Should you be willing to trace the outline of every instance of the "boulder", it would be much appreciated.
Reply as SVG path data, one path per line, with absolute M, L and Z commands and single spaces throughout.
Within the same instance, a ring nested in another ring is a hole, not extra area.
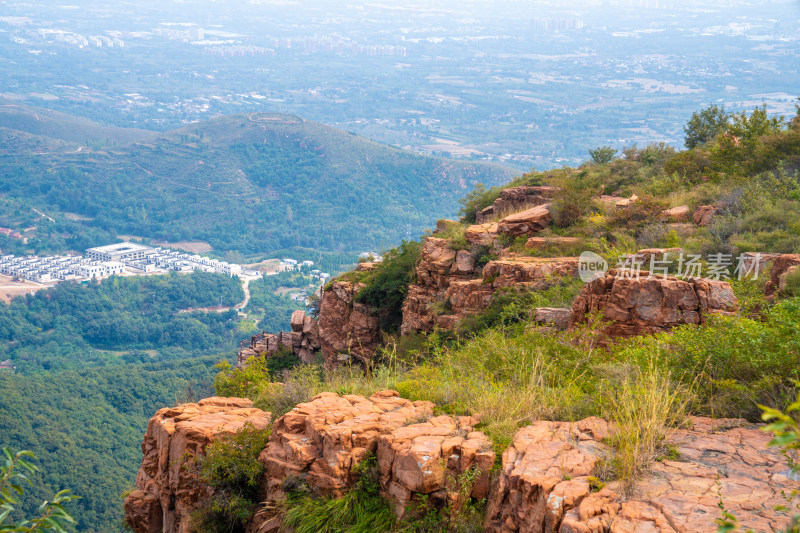
M 481 279 L 464 281 L 453 281 L 445 293 L 445 300 L 449 302 L 454 316 L 459 320 L 468 315 L 478 313 L 486 309 L 491 302 L 495 291 L 491 284 L 487 284 Z
M 786 505 L 781 491 L 788 493 L 796 486 L 785 458 L 775 449 L 766 447 L 771 437 L 758 427 L 739 420 L 692 419 L 689 428 L 671 431 L 667 442 L 676 448 L 677 459 L 662 459 L 651 464 L 650 474 L 640 481 L 634 497 L 624 500 L 618 496 L 619 485 L 615 482 L 596 492 L 592 490 L 589 478 L 598 460 L 609 452 L 602 440 L 610 430 L 603 420 L 593 418 L 574 423 L 560 422 L 539 422 L 518 431 L 511 445 L 503 454 L 500 478 L 490 497 L 485 526 L 487 532 L 543 531 L 565 533 L 616 532 L 662 532 L 713 533 L 717 531 L 715 520 L 720 514 L 718 504 L 721 498 L 727 509 L 738 517 L 743 530 L 770 531 L 782 530 L 789 521 L 787 513 L 775 510 L 777 505 Z
M 468 250 L 459 250 L 456 254 L 455 261 L 451 268 L 451 274 L 458 276 L 469 276 L 473 275 L 475 268 L 475 258 Z
M 517 287 L 532 290 L 541 290 L 549 286 L 555 278 L 566 276 L 576 278 L 578 269 L 578 258 L 550 258 L 528 257 L 523 256 L 506 259 L 490 261 L 484 266 L 483 275 L 485 282 L 490 283 L 493 288 Z
M 416 266 L 417 283 L 424 286 L 443 288 L 447 286 L 451 268 L 456 258 L 456 251 L 450 248 L 448 241 L 444 239 L 433 237 L 428 237 L 425 242 L 422 249 L 419 260 Z
M 493 246 L 496 241 L 498 233 L 498 223 L 485 223 L 469 226 L 465 231 L 465 239 L 471 244 L 477 246 Z
M 136 480 L 136 489 L 126 499 L 124 504 L 126 521 L 138 533 L 188 533 L 192 531 L 189 519 L 191 512 L 210 495 L 210 489 L 199 480 L 196 470 L 191 468 L 195 459 L 203 454 L 207 445 L 223 434 L 235 433 L 248 423 L 259 429 L 266 428 L 270 422 L 270 414 L 255 408 L 249 399 L 211 397 L 198 402 L 160 409 L 150 420 L 142 445 L 143 458 Z
M 479 499 L 487 498 L 489 491 L 489 476 L 495 460 L 495 453 L 489 440 L 483 433 L 473 430 L 473 425 L 478 422 L 472 417 L 462 417 L 438 416 L 425 422 L 397 428 L 388 434 L 382 435 L 379 439 L 377 456 L 380 473 L 381 493 L 392 503 L 397 515 L 402 517 L 408 505 L 419 495 L 428 496 L 441 506 L 452 503 L 458 496 L 462 475 L 471 469 L 476 469 L 479 473 L 472 486 L 470 496 Z
M 559 308 L 541 307 L 535 309 L 532 314 L 533 321 L 537 324 L 554 328 L 560 330 L 566 330 L 569 326 L 571 318 L 571 308 Z
M 662 211 L 661 216 L 662 220 L 671 223 L 688 223 L 691 212 L 690 206 L 685 205 L 681 205 Z
M 302 333 L 305 317 L 305 311 L 301 310 L 297 310 L 292 313 L 290 320 L 290 324 L 292 332 L 298 332 Z
M 405 335 L 415 332 L 431 332 L 436 324 L 436 318 L 433 308 L 434 304 L 441 299 L 442 295 L 440 290 L 415 284 L 411 284 L 408 289 L 408 292 L 403 303 L 402 312 L 401 335 Z
M 768 296 L 772 296 L 785 289 L 786 280 L 786 276 L 797 268 L 800 263 L 800 254 L 784 254 L 774 258 L 770 274 L 770 278 L 765 287 L 765 292 Z
M 372 272 L 376 267 L 376 265 L 380 263 L 371 262 L 367 261 L 368 262 L 360 262 L 356 265 L 355 270 L 361 272 Z
M 594 199 L 602 204 L 607 208 L 618 208 L 625 207 L 638 200 L 638 196 L 633 195 L 629 198 L 622 197 L 618 196 L 608 195 L 602 195 Z
M 476 223 L 481 224 L 489 221 L 493 217 L 519 211 L 523 209 L 547 203 L 551 201 L 559 189 L 554 187 L 542 186 L 519 186 L 517 187 L 510 187 L 501 191 L 500 197 L 495 200 L 492 205 L 482 210 L 476 214 Z
M 502 234 L 514 237 L 525 235 L 531 236 L 549 226 L 551 219 L 549 209 L 549 204 L 543 204 L 506 217 L 498 222 L 498 232 Z
M 433 403 L 427 402 L 413 402 L 403 399 L 394 391 L 381 391 L 367 398 L 357 395 L 339 396 L 333 393 L 321 393 L 307 403 L 302 403 L 275 421 L 271 438 L 258 460 L 265 466 L 263 490 L 269 500 L 276 501 L 284 497 L 283 486 L 286 479 L 302 477 L 316 494 L 340 497 L 353 482 L 352 469 L 369 453 L 377 453 L 379 438 L 401 427 L 428 419 L 432 416 Z
M 649 276 L 649 272 L 643 270 L 638 277 L 629 277 L 613 269 L 605 274 L 587 283 L 572 305 L 571 327 L 586 321 L 589 314 L 601 311 L 604 319 L 610 322 L 605 331 L 608 336 L 629 336 L 661 332 L 682 324 L 700 324 L 709 314 L 731 314 L 736 311 L 738 303 L 728 282 L 696 278 L 685 281 L 671 277 Z
M 381 338 L 377 314 L 372 307 L 355 302 L 355 297 L 364 285 L 342 280 L 332 281 L 330 289 L 323 292 L 320 304 L 320 309 L 317 323 L 319 344 L 325 364 L 329 367 L 335 366 L 343 359 L 354 358 L 365 363 L 373 356 Z
M 436 222 L 436 226 L 433 232 L 434 235 L 441 233 L 445 231 L 450 227 L 454 225 L 459 225 L 458 221 L 446 219 L 441 219 Z
M 692 217 L 695 224 L 699 226 L 706 226 L 710 224 L 716 212 L 719 208 L 717 206 L 709 205 L 701 206 L 696 209 Z

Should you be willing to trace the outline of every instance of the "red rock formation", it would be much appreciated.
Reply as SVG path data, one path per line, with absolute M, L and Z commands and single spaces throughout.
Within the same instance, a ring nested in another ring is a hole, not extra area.
M 772 296 L 778 292 L 785 289 L 785 280 L 787 275 L 799 268 L 800 262 L 800 254 L 784 254 L 774 259 L 772 268 L 770 274 L 770 279 L 766 285 L 765 291 L 768 296 Z
M 201 483 L 193 469 L 184 467 L 203 454 L 205 447 L 221 434 L 238 432 L 247 422 L 262 430 L 270 424 L 270 414 L 252 407 L 252 402 L 248 399 L 211 397 L 196 403 L 183 404 L 177 407 L 160 409 L 150 421 L 142 445 L 143 459 L 136 480 L 136 489 L 126 499 L 124 504 L 126 520 L 137 533 L 188 533 L 192 531 L 189 522 L 189 515 L 210 493 L 209 488 Z
M 432 417 L 433 404 L 429 402 L 411 402 L 401 398 L 396 391 L 383 391 L 366 398 L 356 395 L 339 396 L 333 393 L 320 393 L 310 402 L 301 404 L 274 422 L 272 437 L 258 459 L 265 467 L 264 490 L 270 500 L 280 499 L 283 495 L 282 484 L 287 477 L 304 475 L 307 483 L 316 492 L 330 496 L 341 496 L 352 482 L 351 469 L 362 460 L 368 452 L 377 453 L 379 437 L 411 423 Z
M 490 498 L 484 530 L 491 533 L 547 531 L 563 533 L 646 532 L 714 533 L 717 529 L 715 520 L 720 514 L 718 503 L 721 497 L 727 509 L 737 516 L 743 527 L 763 531 L 778 530 L 788 523 L 787 514 L 775 510 L 775 505 L 786 505 L 780 491 L 791 491 L 797 484 L 789 476 L 789 465 L 777 450 L 766 448 L 771 436 L 742 421 L 693 418 L 691 429 L 674 431 L 667 440 L 677 448 L 678 460 L 664 459 L 652 464 L 650 475 L 640 481 L 636 495 L 626 502 L 617 496 L 618 484 L 613 482 L 598 492 L 592 492 L 588 478 L 598 460 L 609 452 L 601 440 L 609 431 L 606 423 L 598 419 L 588 419 L 577 423 L 539 422 L 518 431 L 511 446 L 504 452 L 500 479 Z
M 512 187 L 502 190 L 499 198 L 494 201 L 492 205 L 482 210 L 476 214 L 476 223 L 481 224 L 490 221 L 493 217 L 502 216 L 506 214 L 547 203 L 551 201 L 559 189 L 558 188 L 543 186 L 520 186 L 518 187 Z
M 731 314 L 736 310 L 738 303 L 728 282 L 695 278 L 685 281 L 670 277 L 648 277 L 648 273 L 643 271 L 638 278 L 624 277 L 612 269 L 604 276 L 588 282 L 573 303 L 571 326 L 586 321 L 588 314 L 602 310 L 604 319 L 611 322 L 604 333 L 614 336 L 628 336 L 661 332 L 682 324 L 700 324 L 709 314 Z
M 319 344 L 326 365 L 331 366 L 338 364 L 339 359 L 353 357 L 363 362 L 368 361 L 373 356 L 381 338 L 378 318 L 374 309 L 367 305 L 355 302 L 355 297 L 365 285 L 342 280 L 332 281 L 330 289 L 324 291 L 321 298 L 318 325 Z
M 478 246 L 493 246 L 496 241 L 498 233 L 498 223 L 485 223 L 469 226 L 465 231 L 465 238 L 471 245 Z
M 577 276 L 578 264 L 578 258 L 550 258 L 528 257 L 523 256 L 487 262 L 483 270 L 483 279 L 491 282 L 491 286 L 496 289 L 501 288 L 514 287 L 525 288 L 531 290 L 540 290 L 547 287 L 555 278 L 567 276 L 572 277 Z
M 525 235 L 531 236 L 549 226 L 551 219 L 549 209 L 549 204 L 544 204 L 507 216 L 498 222 L 498 232 L 513 237 Z
M 693 222 L 699 226 L 706 226 L 710 224 L 714 216 L 719 209 L 717 206 L 709 205 L 701 206 L 697 208 L 693 215 Z
M 470 495 L 478 499 L 487 498 L 489 491 L 489 476 L 495 460 L 495 453 L 489 440 L 483 433 L 473 430 L 473 425 L 478 421 L 471 417 L 438 416 L 425 422 L 397 428 L 390 433 L 380 436 L 377 455 L 380 472 L 381 493 L 392 502 L 397 515 L 402 517 L 406 508 L 416 495 L 425 495 L 443 506 L 457 496 L 459 479 L 464 473 L 473 468 L 481 472 L 472 486 Z

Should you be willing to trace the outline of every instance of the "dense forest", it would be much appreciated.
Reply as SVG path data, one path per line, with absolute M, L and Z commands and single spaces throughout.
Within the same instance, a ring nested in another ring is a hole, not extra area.
M 141 458 L 140 444 L 150 416 L 159 408 L 212 395 L 210 385 L 216 363 L 222 356 L 207 357 L 153 364 L 134 364 L 25 376 L 0 373 L 0 447 L 35 450 L 41 472 L 32 477 L 33 485 L 26 488 L 25 510 L 30 516 L 38 504 L 62 488 L 69 488 L 81 498 L 67 506 L 77 520 L 77 529 L 86 532 L 108 532 L 122 529 L 121 494 L 133 484 Z
M 139 277 L 115 277 L 87 284 L 62 283 L 51 289 L 13 299 L 10 304 L 0 303 L 0 359 L 11 358 L 20 373 L 69 369 L 124 363 L 149 362 L 226 352 L 233 349 L 242 335 L 237 329 L 237 316 L 235 312 L 180 312 L 185 309 L 213 306 L 231 306 L 242 301 L 244 296 L 239 279 L 223 275 L 198 272 L 194 274 Z
M 120 233 L 168 241 L 203 240 L 220 252 L 235 250 L 247 254 L 302 247 L 341 252 L 358 252 L 395 243 L 412 231 L 418 232 L 432 224 L 436 217 L 457 210 L 456 199 L 477 182 L 497 184 L 510 176 L 511 170 L 499 166 L 426 157 L 381 145 L 292 115 L 263 114 L 237 115 L 207 121 L 124 146 L 91 148 L 69 145 L 38 153 L 34 148 L 41 136 L 29 133 L 0 140 L 0 226 L 17 228 L 33 223 L 32 235 L 39 241 L 52 241 L 74 249 L 109 243 Z M 35 209 L 53 219 L 34 217 Z M 8 126 L 27 127 L 16 120 Z M 59 129 L 52 127 L 48 132 L 59 136 Z

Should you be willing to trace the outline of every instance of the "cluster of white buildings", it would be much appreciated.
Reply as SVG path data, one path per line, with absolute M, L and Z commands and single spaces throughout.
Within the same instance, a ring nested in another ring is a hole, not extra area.
M 30 281 L 41 283 L 55 283 L 68 280 L 80 280 L 94 278 L 101 278 L 123 273 L 124 267 L 122 263 L 111 261 L 104 262 L 88 260 L 80 256 L 25 256 L 19 257 L 10 255 L 0 257 L 0 274 L 24 279 Z
M 294 259 L 288 258 L 281 259 L 281 271 L 285 271 L 300 270 L 304 267 L 314 267 L 314 261 L 306 260 L 300 262 Z M 309 272 L 311 276 L 318 279 L 323 282 L 327 280 L 331 277 L 330 274 L 321 271 L 317 269 L 314 269 Z
M 68 280 L 83 280 L 95 278 L 104 278 L 125 273 L 132 275 L 173 271 L 183 272 L 200 271 L 225 274 L 230 276 L 239 275 L 258 275 L 258 273 L 245 270 L 240 265 L 196 255 L 164 248 L 156 248 L 134 243 L 125 242 L 116 244 L 88 249 L 85 256 L 19 256 L 8 255 L 0 257 L 0 274 L 40 283 L 56 283 Z
M 55 41 L 84 48 L 89 46 L 100 47 L 124 47 L 124 41 L 116 37 L 111 37 L 104 35 L 92 35 L 86 36 L 72 32 L 56 29 L 38 29 L 37 34 L 40 39 L 47 41 Z

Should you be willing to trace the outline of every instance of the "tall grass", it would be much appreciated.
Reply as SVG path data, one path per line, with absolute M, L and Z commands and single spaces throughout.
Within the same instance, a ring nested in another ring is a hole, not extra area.
M 675 383 L 670 372 L 658 364 L 655 358 L 651 359 L 646 367 L 634 368 L 615 385 L 610 387 L 603 396 L 602 412 L 614 425 L 610 443 L 613 447 L 612 468 L 621 485 L 623 495 L 630 498 L 635 492 L 637 481 L 647 472 L 649 467 L 662 453 L 669 430 L 684 420 L 692 396 L 688 387 Z

